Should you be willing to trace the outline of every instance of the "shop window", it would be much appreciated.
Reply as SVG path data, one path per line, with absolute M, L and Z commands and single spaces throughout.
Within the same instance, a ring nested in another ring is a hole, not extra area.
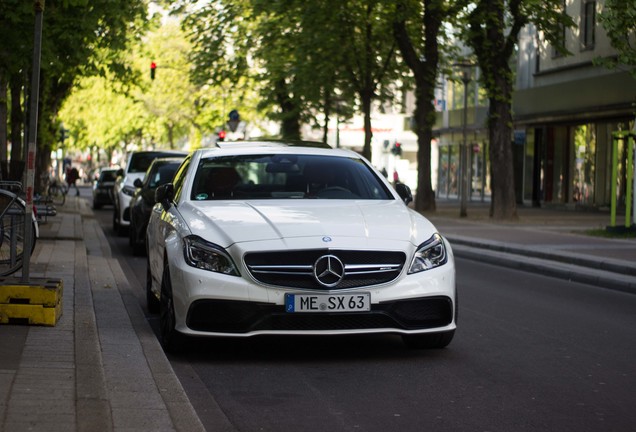
M 593 205 L 595 201 L 594 198 L 595 191 L 596 147 L 596 129 L 594 124 L 590 124 L 573 127 L 573 146 L 574 164 L 572 190 L 572 202 L 582 205 Z

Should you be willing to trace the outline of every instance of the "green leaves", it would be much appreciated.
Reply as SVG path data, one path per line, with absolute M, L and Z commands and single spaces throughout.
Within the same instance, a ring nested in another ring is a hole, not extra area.
M 636 66 L 636 48 L 633 44 L 634 38 L 636 34 L 636 4 L 634 1 L 616 0 L 606 0 L 604 10 L 599 16 L 599 20 L 606 32 L 618 54 L 616 58 L 611 58 L 597 59 L 597 63 L 603 64 L 605 67 L 614 68 L 620 65 Z M 636 70 L 630 67 L 630 72 L 636 79 Z

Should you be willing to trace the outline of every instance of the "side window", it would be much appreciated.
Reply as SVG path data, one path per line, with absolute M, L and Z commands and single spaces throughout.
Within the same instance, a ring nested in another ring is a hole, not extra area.
M 191 164 L 191 157 L 188 155 L 177 171 L 174 177 L 173 182 L 175 193 L 175 197 L 174 201 L 178 202 L 182 193 L 184 183 L 187 177 L 187 173 Z

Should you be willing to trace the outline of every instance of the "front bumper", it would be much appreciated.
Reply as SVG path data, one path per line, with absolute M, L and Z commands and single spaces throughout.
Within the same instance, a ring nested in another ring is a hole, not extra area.
M 187 328 L 200 332 L 245 335 L 252 333 L 307 332 L 344 332 L 361 331 L 365 332 L 386 331 L 407 332 L 435 328 L 445 328 L 453 323 L 453 303 L 451 298 L 440 296 L 386 302 L 372 305 L 372 310 L 368 312 L 334 313 L 286 313 L 283 305 L 237 301 L 209 300 L 198 300 L 190 306 L 186 321 Z
M 381 333 L 416 334 L 449 331 L 456 329 L 455 272 L 453 260 L 438 268 L 416 274 L 406 275 L 406 268 L 397 279 L 389 284 L 330 291 L 334 293 L 347 292 L 369 292 L 371 296 L 371 310 L 366 312 L 342 312 L 289 313 L 285 311 L 284 301 L 286 293 L 310 293 L 315 291 L 296 288 L 285 288 L 263 285 L 251 280 L 250 276 L 241 277 L 224 275 L 194 268 L 187 265 L 181 257 L 171 260 L 170 271 L 176 318 L 176 330 L 182 333 L 195 336 L 220 336 L 243 337 L 267 334 L 306 335 Z

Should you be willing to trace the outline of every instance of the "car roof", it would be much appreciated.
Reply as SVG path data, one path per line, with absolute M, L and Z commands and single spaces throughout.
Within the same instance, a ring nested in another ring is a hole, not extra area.
M 255 154 L 287 153 L 292 154 L 311 154 L 331 156 L 351 157 L 362 158 L 359 154 L 347 149 L 336 149 L 322 142 L 302 141 L 272 140 L 255 140 L 251 141 L 228 141 L 218 142 L 215 147 L 200 148 L 194 152 L 200 154 L 201 158 L 226 155 Z
M 152 165 L 163 163 L 178 162 L 182 162 L 188 154 L 182 154 L 184 155 L 159 157 L 154 159 L 153 160 L 151 164 Z
M 220 141 L 216 143 L 216 146 L 220 148 L 252 147 L 262 148 L 263 147 L 301 147 L 320 148 L 331 149 L 332 147 L 325 143 L 316 141 L 302 140 L 287 140 L 265 139 L 260 139 L 256 140 L 226 141 Z

